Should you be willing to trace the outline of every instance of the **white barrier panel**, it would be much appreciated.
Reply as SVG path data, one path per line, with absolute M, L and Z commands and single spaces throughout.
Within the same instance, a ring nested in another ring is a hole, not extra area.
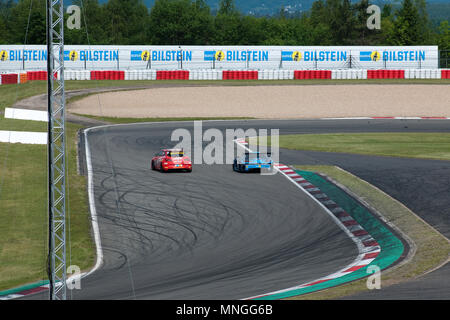
M 125 70 L 125 80 L 156 80 L 156 70 L 152 70 L 146 69 L 148 70 Z
M 406 70 L 405 71 L 405 79 L 410 79 L 410 70 L 408 69 Z
M 352 78 L 352 70 L 345 70 L 345 79 L 347 80 L 351 80 Z
M 439 69 L 431 69 L 430 72 L 430 78 L 433 79 L 440 79 L 441 77 L 441 73 L 440 75 Z
M 258 75 L 258 80 L 265 80 L 267 77 L 267 72 L 268 74 L 267 70 L 263 70 L 259 72 Z
M 367 79 L 368 78 L 367 73 L 368 73 L 366 69 L 364 71 L 363 69 L 362 75 L 362 79 Z
M 0 142 L 9 143 L 37 144 L 46 145 L 47 143 L 47 132 L 32 132 L 10 131 L 0 131 Z
M 64 70 L 64 79 L 67 80 L 90 80 L 90 71 L 88 70 L 73 70 L 68 69 Z
M 48 122 L 48 113 L 45 111 L 31 110 L 23 109 L 9 108 L 5 108 L 5 118 L 13 119 L 28 120 L 41 121 Z
M 189 80 L 198 80 L 198 76 L 197 72 L 193 70 L 194 71 L 190 71 L 189 76 Z
M 405 72 L 405 79 L 441 79 L 441 69 L 406 69 Z
M 421 79 L 421 70 L 419 69 L 414 69 L 414 79 Z
M 351 80 L 356 79 L 357 75 L 356 76 L 356 71 L 354 70 L 348 70 L 347 77 L 347 79 Z
M 258 70 L 258 80 L 290 80 L 294 79 L 294 70 L 273 69 L 266 69 L 262 70 Z
M 147 70 L 125 70 L 124 73 L 124 80 L 156 80 L 157 75 L 157 71 L 155 70 L 145 69 Z
M 332 70 L 331 73 L 331 79 L 336 79 L 337 77 L 337 70 Z
M 189 80 L 222 80 L 223 78 L 222 74 L 222 70 L 215 70 L 209 69 L 199 70 L 193 69 L 195 70 L 189 70 Z
M 426 70 L 422 69 L 420 71 L 420 79 L 426 79 Z
M 353 74 L 353 70 L 346 70 L 346 79 L 349 80 L 354 79 L 352 78 Z

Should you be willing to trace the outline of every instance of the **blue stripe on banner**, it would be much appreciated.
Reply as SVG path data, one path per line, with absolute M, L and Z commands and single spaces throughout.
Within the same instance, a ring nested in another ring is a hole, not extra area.
M 282 51 L 282 61 L 292 61 L 293 59 L 292 60 L 293 51 Z
M 65 50 L 64 53 L 64 61 L 69 61 L 70 60 L 69 57 L 70 51 Z
M 360 61 L 367 62 L 368 62 L 372 61 L 371 57 L 360 57 Z
M 204 61 L 214 61 L 215 59 L 215 57 L 216 51 L 204 51 Z
M 131 56 L 130 60 L 133 61 L 141 61 L 142 59 L 141 54 L 142 56 L 142 51 L 131 51 Z
M 371 56 L 372 52 L 370 51 L 360 51 L 360 56 Z

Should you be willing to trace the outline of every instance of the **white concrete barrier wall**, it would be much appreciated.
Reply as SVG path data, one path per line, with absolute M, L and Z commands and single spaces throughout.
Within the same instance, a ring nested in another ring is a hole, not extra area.
M 11 131 L 0 131 L 0 142 L 7 143 L 15 143 L 30 144 L 34 144 L 47 145 L 47 132 L 33 132 Z
M 14 119 L 27 120 L 42 121 L 47 122 L 48 120 L 48 113 L 45 111 L 31 110 L 25 109 L 9 108 L 5 108 L 5 118 Z

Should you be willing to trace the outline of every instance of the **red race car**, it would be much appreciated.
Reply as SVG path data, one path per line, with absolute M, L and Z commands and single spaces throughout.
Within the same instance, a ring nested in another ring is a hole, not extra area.
M 192 165 L 191 161 L 189 157 L 185 156 L 183 149 L 163 149 L 152 158 L 151 165 L 151 170 L 158 170 L 162 172 L 166 172 L 170 170 L 184 170 L 188 172 L 192 172 Z

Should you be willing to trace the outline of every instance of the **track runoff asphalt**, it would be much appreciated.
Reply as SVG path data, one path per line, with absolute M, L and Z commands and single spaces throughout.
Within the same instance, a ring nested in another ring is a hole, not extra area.
M 358 252 L 355 245 L 323 210 L 280 174 L 269 176 L 233 173 L 230 165 L 195 165 L 192 174 L 174 173 L 164 174 L 150 170 L 150 158 L 162 147 L 169 147 L 175 143 L 170 141 L 171 132 L 177 128 L 192 129 L 193 123 L 182 122 L 112 126 L 92 129 L 87 136 L 92 160 L 95 203 L 104 258 L 102 267 L 81 281 L 82 290 L 70 290 L 69 299 L 240 299 L 308 282 L 334 272 L 352 261 Z M 281 149 L 280 162 L 290 164 L 322 164 L 337 165 L 373 184 L 399 200 L 446 236 L 450 237 L 450 201 L 448 194 L 450 175 L 450 162 L 287 150 Z M 267 121 L 252 120 L 248 121 L 203 121 L 203 129 L 214 128 L 220 129 L 249 128 L 280 129 L 280 134 L 308 133 L 377 132 L 450 132 L 450 122 L 437 120 L 279 120 Z M 417 280 L 353 296 L 351 299 L 450 299 L 450 267 L 447 265 Z M 29 298 L 37 299 L 48 297 L 44 292 Z

